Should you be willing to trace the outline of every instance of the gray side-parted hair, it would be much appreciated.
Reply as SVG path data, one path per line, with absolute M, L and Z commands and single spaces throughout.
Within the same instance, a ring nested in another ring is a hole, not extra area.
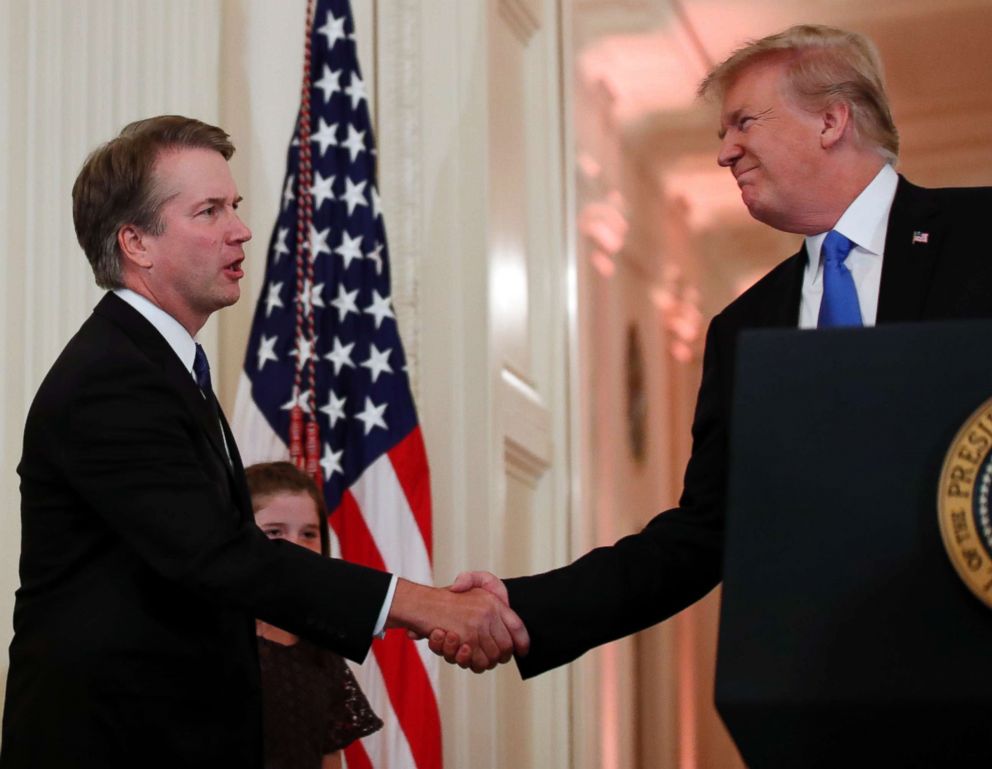
M 134 122 L 124 127 L 118 136 L 97 148 L 86 159 L 72 188 L 73 218 L 77 239 L 92 267 L 97 285 L 106 289 L 123 288 L 121 258 L 117 237 L 122 226 L 132 225 L 153 235 L 162 234 L 161 208 L 164 202 L 163 192 L 158 188 L 153 172 L 156 161 L 162 151 L 174 148 L 197 148 L 215 150 L 228 160 L 236 150 L 224 130 L 195 119 L 176 115 L 163 115 Z
M 850 106 L 855 133 L 863 142 L 876 148 L 883 157 L 893 163 L 898 159 L 899 137 L 893 120 L 884 84 L 881 60 L 873 43 L 862 34 L 819 25 L 798 25 L 776 34 L 748 42 L 711 70 L 698 87 L 698 96 L 722 98 L 726 91 L 747 68 L 761 61 L 779 57 L 785 63 L 788 82 L 794 94 L 801 103 L 812 109 L 821 109 L 832 103 L 843 102 Z

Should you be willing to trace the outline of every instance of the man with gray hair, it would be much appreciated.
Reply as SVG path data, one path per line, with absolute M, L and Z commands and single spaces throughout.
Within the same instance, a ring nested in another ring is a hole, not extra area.
M 777 230 L 804 235 L 804 246 L 717 315 L 709 327 L 693 429 L 693 446 L 678 507 L 658 515 L 640 532 L 589 553 L 567 566 L 543 574 L 505 580 L 481 571 L 461 574 L 452 589 L 485 587 L 507 601 L 523 620 L 532 638 L 530 654 L 517 660 L 522 676 L 529 677 L 569 662 L 591 648 L 660 622 L 706 595 L 721 579 L 728 458 L 728 436 L 736 339 L 742 329 L 774 327 L 872 326 L 879 323 L 992 317 L 992 267 L 984 225 L 992 206 L 992 188 L 923 190 L 895 172 L 898 143 L 874 46 L 862 35 L 822 26 L 799 26 L 745 45 L 712 70 L 699 87 L 700 94 L 721 100 L 718 163 L 734 175 L 751 216 Z M 468 648 L 459 648 L 457 634 L 434 631 L 430 647 L 453 663 L 466 664 Z

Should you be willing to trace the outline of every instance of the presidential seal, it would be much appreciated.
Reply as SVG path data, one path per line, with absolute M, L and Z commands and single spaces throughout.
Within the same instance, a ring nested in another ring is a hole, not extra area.
M 992 398 L 971 415 L 955 437 L 946 456 L 941 474 L 938 495 L 938 515 L 943 542 L 952 563 L 962 580 L 979 599 L 992 609 L 992 517 L 990 513 L 990 492 L 992 488 Z

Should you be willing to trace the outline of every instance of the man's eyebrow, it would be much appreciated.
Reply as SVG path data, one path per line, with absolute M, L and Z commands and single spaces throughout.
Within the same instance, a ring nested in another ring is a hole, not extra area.
M 227 204 L 227 198 L 220 196 L 214 196 L 201 199 L 193 206 L 197 207 L 204 204 L 207 204 L 223 206 Z M 239 195 L 232 201 L 232 205 L 235 207 L 243 201 L 243 197 Z
M 742 109 L 739 108 L 723 118 L 722 119 L 722 124 L 718 132 L 718 137 L 722 142 L 727 132 L 727 126 L 736 124 L 741 113 L 742 113 Z

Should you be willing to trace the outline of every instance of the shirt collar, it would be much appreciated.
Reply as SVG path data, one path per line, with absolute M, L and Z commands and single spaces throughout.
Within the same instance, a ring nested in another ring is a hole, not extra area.
M 898 183 L 898 175 L 890 163 L 886 163 L 874 178 L 847 208 L 833 228 L 853 242 L 857 247 L 866 252 L 880 257 L 883 255 L 889 215 Z M 815 270 L 819 268 L 821 247 L 827 232 L 805 237 L 805 242 L 809 267 Z
M 154 326 L 157 331 L 161 334 L 186 368 L 192 374 L 196 348 L 196 343 L 185 328 L 174 318 L 145 297 L 128 288 L 118 288 L 112 292 L 126 302 Z

